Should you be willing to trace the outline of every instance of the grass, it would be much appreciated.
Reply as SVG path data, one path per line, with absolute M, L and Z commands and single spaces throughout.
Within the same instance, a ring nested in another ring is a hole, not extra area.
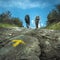
M 0 23 L 0 27 L 4 28 L 11 27 L 18 27 L 16 25 L 5 23 Z
M 46 27 L 48 29 L 59 30 L 60 30 L 60 22 L 58 23 L 54 23 Z

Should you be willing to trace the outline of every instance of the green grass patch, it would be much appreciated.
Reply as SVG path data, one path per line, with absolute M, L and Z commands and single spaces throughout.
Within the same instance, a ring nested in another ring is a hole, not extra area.
M 60 30 L 60 21 L 59 23 L 55 23 L 51 24 L 45 28 L 49 29 L 58 30 Z
M 0 23 L 0 27 L 6 28 L 7 27 L 18 27 L 16 25 L 12 24 L 4 23 Z

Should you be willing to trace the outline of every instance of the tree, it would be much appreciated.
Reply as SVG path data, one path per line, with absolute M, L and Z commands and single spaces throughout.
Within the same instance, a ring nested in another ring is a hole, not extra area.
M 55 23 L 60 22 L 60 5 L 58 5 L 57 4 L 56 9 L 53 10 L 48 14 L 47 19 L 48 20 L 47 23 L 48 25 L 55 22 Z
M 20 27 L 23 27 L 22 21 L 18 18 L 13 18 L 13 24 L 14 24 Z
M 0 15 L 0 22 L 6 23 L 4 22 L 8 23 L 10 21 L 11 15 L 9 11 L 5 12 L 1 14 Z
M 58 19 L 60 22 L 60 5 L 57 5 L 56 7 L 58 15 Z
M 47 17 L 48 21 L 48 24 L 50 24 L 54 22 L 57 22 L 57 19 L 58 15 L 56 11 L 57 10 L 53 10 L 53 11 L 49 13 Z
M 0 23 L 3 23 L 14 24 L 20 27 L 24 26 L 23 25 L 22 21 L 18 18 L 14 17 L 16 18 L 11 17 L 11 13 L 8 11 L 6 12 L 5 12 L 1 14 L 0 15 Z

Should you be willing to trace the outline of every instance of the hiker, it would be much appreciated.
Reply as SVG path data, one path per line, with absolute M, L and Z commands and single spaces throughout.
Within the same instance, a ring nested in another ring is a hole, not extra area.
M 30 19 L 29 15 L 26 15 L 25 17 L 26 27 L 29 28 L 30 24 Z
M 38 26 L 40 18 L 39 16 L 36 16 L 35 21 L 36 28 L 37 30 Z

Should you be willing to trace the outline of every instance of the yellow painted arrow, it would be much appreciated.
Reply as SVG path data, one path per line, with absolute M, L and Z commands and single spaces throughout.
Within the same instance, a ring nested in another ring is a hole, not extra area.
M 13 43 L 14 41 L 13 47 L 15 47 L 19 45 L 20 44 L 24 44 L 26 43 L 22 40 L 12 40 Z

